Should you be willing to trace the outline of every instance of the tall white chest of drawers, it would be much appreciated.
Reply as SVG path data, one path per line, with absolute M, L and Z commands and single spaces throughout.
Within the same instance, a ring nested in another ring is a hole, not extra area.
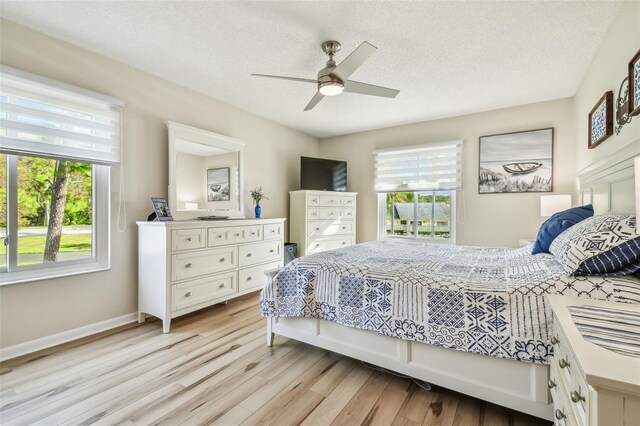
M 351 192 L 343 192 L 300 190 L 290 192 L 290 240 L 298 244 L 298 252 L 300 256 L 348 246 L 356 243 L 356 199 L 357 193 Z
M 139 292 L 139 322 L 143 322 L 148 314 L 155 316 L 163 321 L 163 332 L 169 332 L 171 319 L 214 304 L 220 303 L 244 294 L 261 289 L 266 282 L 265 270 L 281 267 L 283 263 L 284 218 L 271 219 L 251 219 L 207 221 L 151 222 L 138 222 Z

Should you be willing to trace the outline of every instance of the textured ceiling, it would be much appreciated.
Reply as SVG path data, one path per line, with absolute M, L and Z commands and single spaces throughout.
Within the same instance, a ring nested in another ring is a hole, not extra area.
M 619 9 L 619 2 L 287 2 L 239 2 L 65 1 L 43 2 L 2 0 L 0 4 L 0 14 L 7 19 L 104 55 L 317 137 L 324 137 L 397 124 L 440 118 L 571 96 L 575 91 Z M 325 99 L 312 111 L 302 111 L 315 92 L 315 87 L 308 84 L 250 77 L 251 72 L 314 78 L 326 59 L 319 45 L 328 38 L 342 42 L 342 51 L 335 57 L 338 63 L 365 39 L 379 48 L 350 79 L 402 90 L 394 100 L 346 93 Z

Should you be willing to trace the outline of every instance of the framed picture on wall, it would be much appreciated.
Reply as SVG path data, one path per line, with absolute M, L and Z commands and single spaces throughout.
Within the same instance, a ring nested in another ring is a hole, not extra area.
M 224 167 L 220 168 L 207 169 L 207 199 L 209 202 L 222 201 L 230 201 L 230 167 Z
M 640 49 L 638 51 L 629 63 L 628 70 L 629 92 L 628 114 L 632 116 L 640 114 Z
M 479 194 L 539 192 L 551 192 L 553 188 L 553 128 L 535 130 L 509 133 L 485 136 L 481 136 L 479 142 L 480 151 L 479 160 Z
M 588 116 L 588 148 L 593 149 L 613 134 L 613 91 L 608 91 L 599 99 L 590 112 Z

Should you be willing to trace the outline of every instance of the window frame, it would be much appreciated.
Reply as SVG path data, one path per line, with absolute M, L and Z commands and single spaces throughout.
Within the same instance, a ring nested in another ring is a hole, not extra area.
M 407 240 L 428 243 L 432 243 L 452 245 L 456 245 L 456 191 L 450 190 L 451 203 L 450 238 L 418 237 L 418 226 L 414 226 L 413 235 L 411 236 L 387 235 L 386 230 L 387 211 L 386 198 L 388 193 L 378 193 L 378 233 L 377 240 L 390 239 Z M 414 218 L 413 223 L 417 223 L 417 205 L 418 199 L 417 195 L 421 192 L 430 192 L 428 191 L 400 191 L 403 192 L 414 192 Z M 445 192 L 445 190 L 434 190 L 434 192 Z
M 106 270 L 110 269 L 110 248 L 111 244 L 110 221 L 111 202 L 110 195 L 111 190 L 110 181 L 111 168 L 109 166 L 92 164 L 92 255 L 89 259 L 70 260 L 60 262 L 21 266 L 17 265 L 17 260 L 18 245 L 11 242 L 17 240 L 18 229 L 17 222 L 18 200 L 17 163 L 18 156 L 13 154 L 6 154 L 7 158 L 7 219 L 6 235 L 9 241 L 6 252 L 6 266 L 0 269 L 0 286 L 57 278 Z

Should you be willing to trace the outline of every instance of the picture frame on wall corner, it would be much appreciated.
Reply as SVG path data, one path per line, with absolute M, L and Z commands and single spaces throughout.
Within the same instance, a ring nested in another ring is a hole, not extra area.
M 629 63 L 628 70 L 629 91 L 628 112 L 630 116 L 634 116 L 640 114 L 640 51 L 639 49 Z
M 588 148 L 593 149 L 613 134 L 613 91 L 607 91 L 596 103 L 588 115 Z

